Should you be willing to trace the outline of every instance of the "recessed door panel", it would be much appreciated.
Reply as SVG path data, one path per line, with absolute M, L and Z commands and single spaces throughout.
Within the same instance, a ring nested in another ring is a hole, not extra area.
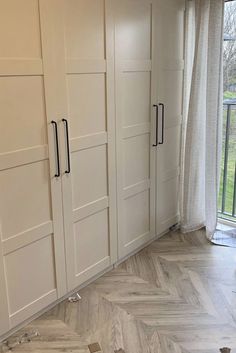
M 39 13 L 39 0 L 0 0 L 0 41 L 1 45 L 0 54 L 1 59 L 6 58 L 41 58 L 40 22 Z
M 151 81 L 150 72 L 131 72 L 123 74 L 123 113 L 124 121 L 123 123 L 125 127 L 146 123 L 150 123 L 150 101 Z
M 95 215 L 89 216 L 74 224 L 74 229 L 75 243 L 77 256 L 76 265 L 76 276 L 83 276 L 83 272 L 90 268 L 90 267 L 94 268 L 94 264 L 99 266 L 105 263 L 109 266 L 109 245 L 108 214 L 106 209 L 102 211 L 98 212 Z M 96 274 L 96 269 L 94 269 L 94 274 Z
M 150 233 L 150 206 L 149 191 L 144 191 L 126 199 L 125 198 L 124 205 L 124 213 L 125 225 L 124 230 L 125 238 L 127 242 L 126 247 L 133 242 L 137 241 L 139 244 L 139 238 L 142 245 L 142 237 Z M 132 214 L 132 217 L 129 215 Z
M 179 206 L 179 175 L 174 176 L 173 178 L 173 174 L 169 179 L 165 178 L 162 179 L 162 182 L 163 188 L 159 190 L 159 199 L 162 200 L 161 203 L 161 207 L 159 207 L 159 212 L 158 216 L 159 221 L 163 228 L 167 230 L 169 227 L 169 222 L 174 219 L 176 218 L 176 211 L 178 210 Z
M 72 153 L 72 167 L 73 171 L 72 178 L 73 200 L 73 205 L 74 209 L 82 207 L 90 203 L 95 202 L 104 197 L 108 197 L 108 192 L 107 179 L 108 175 L 107 170 L 107 150 L 105 145 L 103 146 L 99 146 L 95 148 L 92 148 Z
M 141 134 L 143 135 L 133 137 L 128 139 L 124 139 L 124 171 L 123 169 L 124 177 L 124 185 L 126 188 L 147 180 L 150 179 L 150 134 Z
M 159 153 L 159 163 L 163 167 L 159 169 L 160 175 L 160 177 L 164 178 L 168 178 L 172 172 L 174 175 L 178 174 L 180 159 L 180 148 L 175 147 L 179 145 L 181 136 L 181 129 L 179 125 L 176 125 L 176 126 L 166 129 L 165 134 L 165 142 L 163 148 L 160 148 Z
M 183 40 L 184 36 L 184 26 L 183 26 L 185 14 L 185 0 L 170 0 L 168 1 L 159 1 L 159 15 L 158 22 L 159 26 L 158 30 L 160 35 L 159 42 L 162 48 L 161 53 L 163 63 L 167 63 L 171 60 L 183 60 L 184 44 Z M 176 38 L 180 38 L 180 40 L 176 40 Z
M 56 279 L 54 275 L 54 259 L 53 240 L 51 234 L 47 237 L 39 240 L 10 253 L 5 256 L 5 266 L 7 281 L 7 288 L 9 295 L 9 303 L 10 315 L 11 315 L 21 310 L 30 303 L 36 301 L 47 293 L 55 292 L 56 283 Z M 54 297 L 56 300 L 56 295 Z
M 0 144 L 0 153 L 11 152 L 13 151 L 47 144 L 47 130 L 45 104 L 44 93 L 44 85 L 43 78 L 39 76 L 23 76 L 17 77 L 13 76 L 11 77 L 0 77 L 0 103 L 1 111 L 5 113 L 1 116 L 0 126 L 0 130 L 5 132 L 1 135 Z
M 67 80 L 68 84 L 69 110 L 71 133 L 71 138 L 75 138 L 82 136 L 94 134 L 102 132 L 106 132 L 106 78 L 104 73 L 95 73 L 93 74 L 86 74 L 68 75 Z
M 103 0 L 67 0 L 64 2 L 65 8 L 65 39 L 67 54 L 67 58 L 75 58 L 85 60 L 92 59 L 96 60 L 105 58 L 105 37 L 104 24 L 105 20 L 104 16 L 105 12 Z
M 2 238 L 7 239 L 27 230 L 52 221 L 51 208 L 51 199 L 49 169 L 48 161 L 45 160 L 30 164 L 18 166 L 18 167 L 5 170 L 0 172 L 0 195 L 1 193 L 0 206 L 1 224 Z
M 150 60 L 151 56 L 151 51 L 152 15 L 151 2 L 147 1 L 137 0 L 139 1 L 131 0 L 120 0 L 115 9 L 116 24 L 116 49 L 119 54 L 120 58 L 128 60 Z
M 160 82 L 162 82 L 161 89 L 163 90 L 159 93 L 162 93 L 162 101 L 165 105 L 165 127 L 168 128 L 174 125 L 179 125 L 181 121 L 182 113 L 183 100 L 182 96 L 183 84 L 183 69 L 178 69 L 176 70 L 165 70 L 160 76 Z

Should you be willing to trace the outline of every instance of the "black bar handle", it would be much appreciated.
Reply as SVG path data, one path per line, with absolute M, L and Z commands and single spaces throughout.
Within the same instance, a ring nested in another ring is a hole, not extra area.
M 67 174 L 69 174 L 71 172 L 70 157 L 70 152 L 69 137 L 69 132 L 68 123 L 67 119 L 62 119 L 62 120 L 65 125 L 66 129 L 66 133 L 67 149 L 67 167 L 68 169 L 64 172 Z
M 60 177 L 60 163 L 59 150 L 58 135 L 58 131 L 57 122 L 52 120 L 51 123 L 54 127 L 55 135 L 56 147 L 56 151 L 57 167 L 57 173 L 55 175 L 56 178 Z
M 161 145 L 165 144 L 164 143 L 164 137 L 165 121 L 165 105 L 163 103 L 159 103 L 159 106 L 162 107 L 162 138 L 161 142 L 158 143 Z
M 158 143 L 158 128 L 159 112 L 158 105 L 157 106 L 156 104 L 152 106 L 156 109 L 156 141 L 154 145 L 153 143 L 153 147 L 157 147 Z

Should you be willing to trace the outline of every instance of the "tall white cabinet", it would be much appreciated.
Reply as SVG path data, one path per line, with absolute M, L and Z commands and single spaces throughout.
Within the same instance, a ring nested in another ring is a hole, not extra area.
M 119 257 L 124 257 L 152 238 L 155 234 L 155 152 L 152 146 L 152 128 L 151 113 L 155 98 L 154 66 L 153 62 L 155 47 L 155 34 L 154 30 L 155 18 L 155 2 L 144 0 L 113 0 L 115 35 L 115 66 L 116 110 L 117 162 L 117 193 Z
M 122 258 L 152 239 L 156 235 L 160 235 L 171 227 L 179 222 L 179 191 L 180 155 L 182 111 L 182 96 L 183 90 L 185 0 L 122 0 L 118 1 L 114 0 L 115 51 L 116 123 L 117 151 L 117 197 L 118 219 L 118 255 Z
M 0 0 L 0 242 L 0 337 L 68 293 L 108 268 L 178 222 L 178 193 L 180 141 L 181 137 L 184 35 L 184 0 Z

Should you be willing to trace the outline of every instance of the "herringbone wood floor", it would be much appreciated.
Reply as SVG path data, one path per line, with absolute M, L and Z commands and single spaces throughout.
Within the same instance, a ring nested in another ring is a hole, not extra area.
M 76 303 L 64 302 L 28 326 L 24 331 L 36 329 L 40 332 L 40 336 L 33 339 L 31 343 L 22 344 L 15 348 L 15 352 L 22 353 L 28 352 L 47 353 L 64 352 L 89 353 L 88 344 L 98 342 L 102 348 L 102 353 L 113 353 L 121 348 L 127 353 L 218 353 L 220 347 L 227 346 L 232 348 L 232 353 L 236 352 L 236 249 L 214 246 L 207 242 L 203 230 L 187 235 L 183 235 L 179 233 L 171 233 L 156 241 L 136 255 L 132 257 L 115 269 L 79 292 L 83 299 Z

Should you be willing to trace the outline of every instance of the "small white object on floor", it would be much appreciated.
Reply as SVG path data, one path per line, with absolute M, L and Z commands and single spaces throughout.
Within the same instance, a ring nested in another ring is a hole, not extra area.
M 68 301 L 72 303 L 76 302 L 80 300 L 81 300 L 81 295 L 80 297 L 79 293 L 76 293 L 75 295 L 68 298 Z

